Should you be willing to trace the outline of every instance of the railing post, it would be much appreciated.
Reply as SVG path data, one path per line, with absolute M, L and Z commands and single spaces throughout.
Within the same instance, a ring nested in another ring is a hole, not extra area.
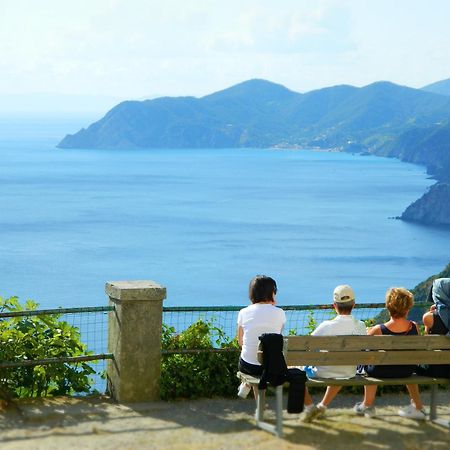
M 109 304 L 115 306 L 115 311 L 109 313 L 108 346 L 110 351 L 114 356 L 114 360 L 108 361 L 107 372 L 108 391 L 116 401 L 124 403 L 152 401 L 159 399 L 159 390 L 161 350 L 162 308 L 163 301 L 166 297 L 166 288 L 152 281 L 120 281 L 106 283 L 105 290 L 109 298 Z

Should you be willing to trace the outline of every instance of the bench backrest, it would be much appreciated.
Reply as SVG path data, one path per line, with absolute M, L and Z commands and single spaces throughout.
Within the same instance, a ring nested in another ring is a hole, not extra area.
M 315 365 L 346 365 L 369 364 L 387 365 L 394 364 L 398 365 L 409 364 L 450 364 L 450 337 L 437 335 L 417 336 L 347 336 L 290 336 L 285 338 L 286 360 L 288 366 Z

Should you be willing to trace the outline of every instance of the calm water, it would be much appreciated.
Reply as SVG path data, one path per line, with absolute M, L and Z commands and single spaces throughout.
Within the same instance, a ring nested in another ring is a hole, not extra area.
M 441 270 L 449 260 L 450 231 L 405 223 L 388 218 L 398 215 L 430 185 L 423 168 L 388 159 L 322 152 L 241 149 L 213 150 L 57 150 L 54 145 L 66 134 L 89 124 L 92 119 L 0 119 L 0 295 L 35 299 L 44 307 L 94 305 L 105 305 L 104 282 L 113 280 L 152 279 L 168 286 L 167 305 L 238 305 L 247 303 L 248 280 L 256 273 L 270 274 L 279 282 L 279 304 L 328 303 L 335 284 L 346 283 L 353 285 L 360 301 L 382 301 L 386 288 L 392 284 L 412 287 L 430 275 Z

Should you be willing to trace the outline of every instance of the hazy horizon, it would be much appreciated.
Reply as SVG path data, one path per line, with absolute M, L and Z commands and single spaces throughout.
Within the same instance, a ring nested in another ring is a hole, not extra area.
M 143 101 L 163 97 L 156 94 L 152 94 L 138 98 L 123 98 L 111 96 L 84 95 L 49 93 L 11 94 L 0 94 L 0 117 L 11 115 L 19 116 L 24 115 L 33 117 L 33 114 L 47 114 L 51 117 L 54 114 L 60 114 L 98 118 L 98 114 L 105 113 L 118 104 L 123 101 Z M 221 88 L 216 91 L 205 94 L 206 95 L 232 87 L 227 85 Z M 333 86 L 324 86 L 316 90 L 328 88 Z M 382 82 L 390 82 L 390 80 L 376 80 Z M 235 84 L 239 84 L 248 80 L 243 80 Z M 301 93 L 311 92 L 309 91 L 301 92 L 295 91 Z M 293 91 L 289 86 L 284 86 Z M 200 98 L 203 96 L 195 96 L 194 97 Z M 272 80 L 264 80 L 266 81 L 273 82 Z
M 348 84 L 360 87 L 381 80 L 418 88 L 450 77 L 450 66 L 447 19 L 450 15 L 450 3 L 442 0 L 410 1 L 319 0 L 313 3 L 305 0 L 285 0 L 281 6 L 267 0 L 219 1 L 197 0 L 181 3 L 171 0 L 162 3 L 155 0 L 99 0 L 95 2 L 84 0 L 73 3 L 44 0 L 38 3 L 21 0 L 3 0 L 0 5 L 0 97 L 4 100 L 4 95 L 67 95 L 103 99 L 106 106 L 117 100 L 186 95 L 200 97 L 252 78 L 262 78 L 281 84 L 297 92 L 305 92 L 333 85 Z

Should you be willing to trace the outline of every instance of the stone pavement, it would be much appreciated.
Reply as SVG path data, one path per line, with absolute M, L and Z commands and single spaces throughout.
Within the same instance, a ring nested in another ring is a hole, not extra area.
M 340 449 L 351 450 L 354 445 L 357 450 L 366 449 L 426 450 L 450 448 L 450 430 L 429 422 L 423 423 L 397 416 L 398 407 L 406 405 L 409 400 L 407 395 L 387 394 L 377 398 L 377 417 L 373 419 L 354 416 L 351 409 L 354 403 L 361 400 L 361 395 L 339 395 L 324 419 L 308 424 L 300 422 L 298 415 L 285 415 L 285 437 L 280 440 L 266 432 L 255 428 L 253 420 L 254 400 L 226 399 L 210 399 L 118 405 L 106 397 L 37 399 L 19 402 L 21 413 L 12 409 L 0 410 L 0 450 L 27 449 L 102 449 L 235 449 L 252 448 L 277 450 L 294 448 L 305 449 Z M 439 413 L 445 420 L 450 421 L 450 391 L 441 391 L 439 395 Z M 422 397 L 427 405 L 429 396 L 426 391 Z

